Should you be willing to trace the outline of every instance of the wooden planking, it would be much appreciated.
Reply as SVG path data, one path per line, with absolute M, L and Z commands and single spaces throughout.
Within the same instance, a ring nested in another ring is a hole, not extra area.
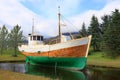
M 57 50 L 50 51 L 38 53 L 39 52 L 31 53 L 27 52 L 23 52 L 21 53 L 27 56 L 41 56 L 54 57 L 84 57 L 86 54 L 87 49 L 87 45 L 80 45 L 82 46 L 78 46 L 67 48 L 65 48 Z
M 88 37 L 84 37 L 86 38 L 83 38 L 72 40 L 65 42 L 55 44 L 51 45 L 23 45 L 20 47 L 19 48 L 20 51 L 23 51 L 33 53 L 38 51 L 45 52 L 56 50 L 59 50 L 65 48 L 77 46 L 82 45 L 88 44 L 88 40 L 89 42 Z

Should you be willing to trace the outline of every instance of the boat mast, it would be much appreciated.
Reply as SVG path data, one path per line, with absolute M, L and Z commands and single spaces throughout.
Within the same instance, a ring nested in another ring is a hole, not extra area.
M 32 22 L 33 22 L 32 29 L 32 34 L 34 34 L 34 19 L 33 17 Z
M 59 11 L 58 16 L 58 25 L 59 29 L 58 33 L 59 31 L 58 35 L 59 33 L 59 39 L 61 43 L 61 32 L 60 19 L 60 15 L 61 17 L 60 10 L 60 6 L 58 6 Z

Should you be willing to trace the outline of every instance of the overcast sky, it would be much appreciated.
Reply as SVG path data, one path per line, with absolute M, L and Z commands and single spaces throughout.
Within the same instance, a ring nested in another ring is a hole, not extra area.
M 67 26 L 66 27 L 62 27 L 63 31 L 62 29 L 63 32 L 68 30 L 68 32 L 71 31 L 77 31 L 80 29 L 83 22 L 88 26 L 90 22 L 92 14 L 98 17 L 100 23 L 101 21 L 100 17 L 106 14 L 109 14 L 116 9 L 119 9 L 120 11 L 120 0 L 0 0 L 0 27 L 5 24 L 6 25 L 8 29 L 12 29 L 16 24 L 19 24 L 25 35 L 31 33 L 32 25 L 32 19 L 34 16 L 34 21 L 35 31 L 45 36 L 56 36 L 58 31 L 58 26 L 57 28 L 58 22 L 58 7 L 60 4 L 61 8 L 61 14 L 65 17 L 66 21 L 66 22 L 62 20 Z M 69 21 L 70 23 L 70 24 L 74 25 L 73 27 L 68 24 Z

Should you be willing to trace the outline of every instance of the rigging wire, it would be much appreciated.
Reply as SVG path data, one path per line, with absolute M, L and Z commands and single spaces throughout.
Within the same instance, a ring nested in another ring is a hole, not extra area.
M 62 15 L 61 15 L 63 18 L 75 28 L 77 29 L 75 30 L 80 30 L 75 26 L 74 25 L 74 24 Z
M 69 28 L 67 27 L 66 28 L 67 30 L 70 35 L 71 39 L 75 39 L 74 38 Z M 61 18 L 61 19 L 63 23 L 62 22 L 61 26 L 67 26 L 65 22 L 63 18 Z
M 72 24 L 72 22 L 67 19 L 61 14 L 61 18 L 64 17 L 62 18 L 66 19 L 66 21 L 72 25 L 72 26 L 76 28 L 76 30 L 79 30 L 77 27 Z M 62 3 L 62 0 L 57 0 L 58 4 L 58 6 L 59 8 Z M 59 9 L 59 11 L 60 11 L 60 10 Z
M 70 35 L 71 39 L 75 39 L 74 38 L 72 34 L 69 29 L 69 28 L 66 27 L 68 31 L 68 32 Z
M 64 20 L 63 21 L 63 17 L 67 22 L 71 24 L 74 28 L 73 29 L 76 31 L 75 29 L 74 29 L 75 27 L 78 31 L 79 29 L 75 26 L 67 19 L 61 14 L 60 14 L 61 16 L 61 17 L 63 24 L 59 24 L 62 26 L 66 26 L 66 24 Z M 71 30 L 67 27 L 65 28 L 67 29 L 69 34 L 70 34 L 71 39 L 73 39 L 73 36 L 71 32 L 73 31 L 69 31 Z M 62 0 L 57 0 L 58 4 L 58 8 L 61 8 L 60 7 L 60 3 L 61 5 Z M 59 13 L 60 13 L 60 9 L 59 9 Z
M 66 25 L 64 19 L 70 24 L 73 26 L 69 26 L 69 27 L 72 27 L 73 29 L 76 31 L 74 28 L 76 28 L 78 31 L 79 29 L 75 26 L 67 19 L 63 15 L 61 15 L 62 17 L 61 18 L 64 24 Z M 68 27 L 66 27 L 67 31 L 70 34 L 71 39 L 74 39 L 73 35 L 72 35 L 72 31 Z M 73 27 L 75 27 L 73 28 Z M 64 18 L 64 19 L 63 18 Z

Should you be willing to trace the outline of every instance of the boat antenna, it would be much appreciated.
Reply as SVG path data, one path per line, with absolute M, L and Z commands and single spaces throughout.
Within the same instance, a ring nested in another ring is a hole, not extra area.
M 32 19 L 32 24 L 33 22 L 32 27 L 32 34 L 34 34 L 34 16 Z
M 59 9 L 58 16 L 58 25 L 59 29 L 58 33 L 59 31 L 58 35 L 59 33 L 59 39 L 61 43 L 61 31 L 60 18 L 61 14 L 60 13 L 60 6 L 58 6 L 58 11 Z

